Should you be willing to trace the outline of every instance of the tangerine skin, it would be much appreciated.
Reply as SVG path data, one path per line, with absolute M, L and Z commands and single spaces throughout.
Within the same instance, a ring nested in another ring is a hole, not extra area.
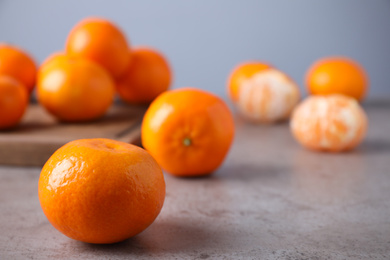
M 68 55 L 75 58 L 85 58 L 96 62 L 108 70 L 111 75 L 115 78 L 119 78 L 125 71 L 131 59 L 129 52 L 129 45 L 123 32 L 113 23 L 105 19 L 95 17 L 91 17 L 83 20 L 76 25 L 71 31 L 68 36 L 65 48 Z
M 156 218 L 159 214 L 163 205 L 165 197 L 165 182 L 161 169 L 154 159 L 143 149 L 133 145 L 109 139 L 82 139 L 70 142 L 56 151 L 45 164 L 41 173 L 38 186 L 38 193 L 41 206 L 50 223 L 58 230 L 70 238 L 89 243 L 105 244 L 119 242 L 138 234 L 148 227 Z
M 59 63 L 65 61 L 65 62 L 69 60 L 70 58 L 69 56 L 62 52 L 56 52 L 54 53 L 44 60 L 39 68 L 38 73 L 38 78 L 40 74 L 44 73 L 43 71 L 47 68 L 49 68 L 51 64 L 59 62 Z
M 254 61 L 250 61 L 252 62 L 248 62 L 242 63 L 236 66 L 231 73 L 228 79 L 227 84 L 227 89 L 229 98 L 234 102 L 238 102 L 239 96 L 239 91 L 241 84 L 245 81 L 249 79 L 255 74 L 270 68 L 272 68 L 272 66 L 268 64 L 262 62 Z
M 15 46 L 7 44 L 0 43 L 0 75 L 4 75 L 12 77 L 17 80 L 27 89 L 28 93 L 32 92 L 35 86 L 36 80 L 37 68 L 35 63 L 31 56 L 21 49 Z
M 232 115 L 226 104 L 218 97 L 205 91 L 193 88 L 184 88 L 165 92 L 156 98 L 151 104 L 144 117 L 141 130 L 142 143 L 145 148 L 167 172 L 175 176 L 185 177 L 209 175 L 218 168 L 223 161 L 228 152 L 233 140 L 234 134 L 234 123 Z
M 146 47 L 141 47 L 131 51 L 132 53 L 132 60 L 122 77 L 118 81 L 116 87 L 121 99 L 128 103 L 134 104 L 145 103 L 149 103 L 160 94 L 168 89 L 172 80 L 172 73 L 169 65 L 165 57 L 156 50 Z
M 308 91 L 314 95 L 323 95 L 340 94 L 352 97 L 360 101 L 364 99 L 368 90 L 368 77 L 364 69 L 355 61 L 346 57 L 327 57 L 319 60 L 313 64 L 311 66 L 307 72 L 305 80 Z
M 297 141 L 305 147 L 314 150 L 333 152 L 339 152 L 351 150 L 361 143 L 365 136 L 367 129 L 368 121 L 365 113 L 357 101 L 353 98 L 342 95 L 336 94 L 325 96 L 310 96 L 300 104 L 296 108 L 293 113 L 290 126 L 293 135 Z
M 60 55 L 48 61 L 44 67 L 40 70 L 37 88 L 37 95 L 39 103 L 45 107 L 47 111 L 62 121 L 69 122 L 76 122 L 93 120 L 102 117 L 113 101 L 115 93 L 114 81 L 105 69 L 93 62 L 85 59 L 76 59 L 66 58 Z
M 7 129 L 11 128 L 17 125 L 20 121 L 25 112 L 26 108 L 28 104 L 28 93 L 26 87 L 18 81 L 13 78 L 6 76 L 0 76 L 0 130 Z

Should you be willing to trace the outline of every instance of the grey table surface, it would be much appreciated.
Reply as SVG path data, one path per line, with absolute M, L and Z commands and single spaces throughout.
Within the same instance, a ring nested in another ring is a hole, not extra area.
M 267 126 L 245 124 L 240 118 L 236 117 L 237 129 L 234 144 L 224 164 L 212 176 L 205 178 L 184 179 L 172 177 L 166 174 L 167 192 L 165 204 L 161 213 L 154 223 L 142 233 L 123 242 L 111 245 L 94 245 L 72 240 L 55 230 L 47 220 L 40 207 L 37 192 L 37 184 L 41 168 L 0 167 L 0 259 L 119 259 L 126 258 L 149 259 L 384 259 L 390 259 L 390 101 L 371 103 L 366 106 L 370 124 L 368 135 L 363 144 L 352 152 L 340 154 L 318 153 L 305 150 L 294 141 L 289 131 L 287 123 Z

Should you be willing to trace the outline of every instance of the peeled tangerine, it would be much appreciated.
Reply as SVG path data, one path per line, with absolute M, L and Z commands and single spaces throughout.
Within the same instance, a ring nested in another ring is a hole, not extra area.
M 335 152 L 346 151 L 354 148 L 361 142 L 365 135 L 367 128 L 367 119 L 364 111 L 355 99 L 341 95 L 331 95 L 329 96 L 312 96 L 303 101 L 293 112 L 291 123 L 291 130 L 296 140 L 306 147 L 311 149 Z
M 229 84 L 230 92 L 230 97 L 235 104 L 239 112 L 246 118 L 254 122 L 267 123 L 279 121 L 289 117 L 293 109 L 298 102 L 300 97 L 299 89 L 295 82 L 282 72 L 274 68 L 268 67 L 259 68 L 255 73 L 251 73 L 250 77 L 247 77 L 240 81 L 238 85 L 234 83 L 238 80 L 234 80 L 237 75 L 236 71 L 243 70 L 239 67 L 233 72 Z M 242 66 L 248 66 L 247 64 Z

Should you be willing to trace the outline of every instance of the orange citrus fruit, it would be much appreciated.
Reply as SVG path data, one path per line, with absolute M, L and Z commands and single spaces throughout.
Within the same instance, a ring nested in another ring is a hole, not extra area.
M 258 122 L 263 123 L 280 121 L 288 118 L 295 105 L 298 103 L 300 97 L 299 88 L 295 82 L 282 72 L 263 63 L 246 63 L 236 68 L 232 73 L 228 81 L 229 96 L 240 113 L 245 118 L 253 122 Z
M 163 205 L 165 197 L 165 182 L 161 169 L 154 159 L 143 149 L 130 144 L 108 139 L 82 139 L 70 142 L 59 149 L 51 156 L 42 169 L 39 180 L 38 190 L 40 203 L 44 213 L 53 226 L 68 237 L 90 243 L 115 243 L 136 235 L 148 227 L 158 215 Z
M 234 69 L 231 73 L 228 79 L 227 86 L 228 94 L 230 98 L 233 102 L 237 102 L 239 98 L 240 86 L 241 85 L 243 81 L 245 81 L 250 78 L 255 74 L 264 70 L 271 68 L 271 66 L 265 63 L 254 61 L 250 62 L 247 62 L 240 64 L 234 68 Z
M 367 119 L 364 111 L 355 99 L 342 95 L 337 94 L 325 96 L 310 96 L 305 100 L 294 110 L 291 122 L 291 128 L 293 135 L 299 143 L 306 147 L 316 150 L 321 150 L 326 151 L 337 152 L 349 150 L 355 147 L 361 142 L 365 135 L 367 127 Z
M 352 97 L 360 101 L 364 98 L 368 89 L 368 78 L 364 69 L 355 61 L 349 58 L 343 57 L 330 57 L 321 59 L 314 63 L 309 69 L 306 75 L 306 84 L 308 89 L 311 94 L 318 95 L 341 94 Z
M 68 36 L 66 44 L 66 53 L 72 57 L 86 58 L 94 61 L 98 63 L 108 70 L 114 78 L 119 77 L 126 69 L 130 61 L 129 46 L 125 36 L 119 28 L 111 22 L 105 19 L 99 18 L 87 18 L 78 23 L 71 31 Z
M 128 103 L 149 103 L 160 94 L 168 89 L 170 85 L 172 76 L 170 68 L 164 56 L 157 51 L 150 48 L 139 48 L 132 51 L 132 60 L 124 74 L 117 83 L 117 90 L 121 98 Z
M 5 75 L 10 76 L 19 81 L 27 89 L 28 93 L 31 93 L 35 85 L 37 69 L 34 60 L 26 52 L 15 46 L 10 45 L 6 44 L 0 44 L 0 75 Z
M 17 125 L 21 119 L 25 111 L 28 104 L 28 93 L 26 87 L 18 81 L 13 78 L 6 76 L 0 76 L 0 129 L 7 129 L 13 127 Z
M 114 83 L 107 71 L 97 64 L 91 61 L 84 59 L 73 59 L 60 56 L 58 61 L 53 60 L 45 65 L 44 69 L 40 69 L 37 88 L 37 95 L 39 103 L 45 107 L 52 115 L 63 121 L 84 121 L 96 119 L 102 116 L 113 102 L 115 91 Z
M 232 115 L 227 106 L 220 98 L 208 92 L 192 88 L 184 88 L 165 92 L 159 96 L 152 102 L 145 115 L 143 120 L 141 134 L 143 147 L 144 146 L 161 166 L 166 171 L 176 176 L 199 176 L 209 174 L 216 170 L 223 161 L 232 143 L 234 134 L 234 123 Z
M 50 67 L 50 65 L 56 62 L 68 61 L 70 59 L 69 56 L 62 52 L 57 52 L 55 53 L 54 53 L 44 60 L 40 67 L 39 66 L 38 75 L 39 78 L 39 74 L 43 73 L 43 72 L 46 68 Z

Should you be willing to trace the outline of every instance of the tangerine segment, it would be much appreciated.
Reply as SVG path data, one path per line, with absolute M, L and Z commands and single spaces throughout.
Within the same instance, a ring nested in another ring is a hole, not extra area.
M 37 68 L 33 59 L 26 52 L 15 46 L 10 45 L 2 43 L 0 46 L 0 75 L 10 76 L 17 80 L 21 82 L 23 86 L 27 89 L 28 93 L 31 93 L 35 85 L 36 78 Z
M 126 69 L 130 61 L 129 46 L 124 34 L 118 27 L 108 20 L 100 18 L 87 18 L 78 23 L 71 31 L 68 36 L 66 44 L 66 53 L 72 57 L 86 58 L 98 63 L 108 70 L 114 78 L 120 77 Z
M 48 219 L 54 227 L 67 236 L 74 239 L 90 243 L 115 243 L 136 235 L 148 227 L 160 213 L 165 197 L 165 182 L 161 169 L 154 159 L 143 149 L 133 145 L 109 139 L 83 139 L 70 142 L 59 149 L 53 154 L 43 167 L 39 181 L 39 197 L 42 208 Z
M 367 119 L 364 111 L 354 99 L 341 95 L 332 95 L 328 96 L 313 96 L 308 98 L 297 107 L 293 113 L 291 124 L 291 129 L 294 136 L 303 146 L 313 149 L 336 152 L 349 150 L 355 147 L 361 142 L 365 135 L 367 127 Z
M 150 48 L 142 47 L 131 51 L 132 53 L 132 60 L 127 69 L 116 85 L 118 93 L 123 100 L 129 103 L 149 103 L 160 94 L 168 89 L 171 83 L 172 75 L 169 65 L 165 57 L 157 51 Z
M 250 78 L 255 74 L 267 69 L 271 68 L 271 66 L 267 64 L 255 61 L 253 62 L 248 62 L 240 64 L 236 67 L 234 69 L 231 73 L 227 83 L 228 89 L 228 94 L 230 98 L 233 102 L 237 102 L 239 98 L 240 87 L 243 81 L 244 81 Z
M 153 101 L 146 113 L 142 125 L 142 144 L 166 171 L 176 176 L 195 176 L 208 175 L 218 168 L 223 161 L 231 145 L 234 134 L 234 124 L 232 115 L 225 103 L 218 97 L 208 92 L 192 88 L 184 88 L 179 90 L 167 91 L 162 94 Z
M 108 73 L 99 65 L 91 61 L 84 59 L 66 59 L 62 56 L 61 61 L 53 62 L 49 62 L 39 74 L 37 91 L 38 101 L 52 114 L 62 121 L 74 121 L 72 122 L 92 120 L 102 116 L 113 102 L 115 91 L 114 82 Z
M 255 122 L 272 122 L 288 118 L 295 105 L 298 103 L 300 96 L 299 89 L 295 82 L 293 81 L 283 73 L 275 69 L 268 69 L 255 73 L 252 77 L 242 81 L 238 93 L 238 100 L 236 105 L 240 113 L 246 118 Z
M 365 97 L 368 89 L 368 78 L 364 69 L 354 60 L 344 57 L 330 57 L 328 58 L 321 59 L 311 66 L 306 75 L 306 84 L 308 89 L 311 94 L 318 95 L 343 94 L 354 98 L 360 101 Z
M 0 129 L 7 129 L 13 127 L 18 124 L 24 114 L 25 111 L 28 104 L 28 93 L 25 86 L 24 86 L 18 81 L 10 77 L 6 76 L 0 76 Z

